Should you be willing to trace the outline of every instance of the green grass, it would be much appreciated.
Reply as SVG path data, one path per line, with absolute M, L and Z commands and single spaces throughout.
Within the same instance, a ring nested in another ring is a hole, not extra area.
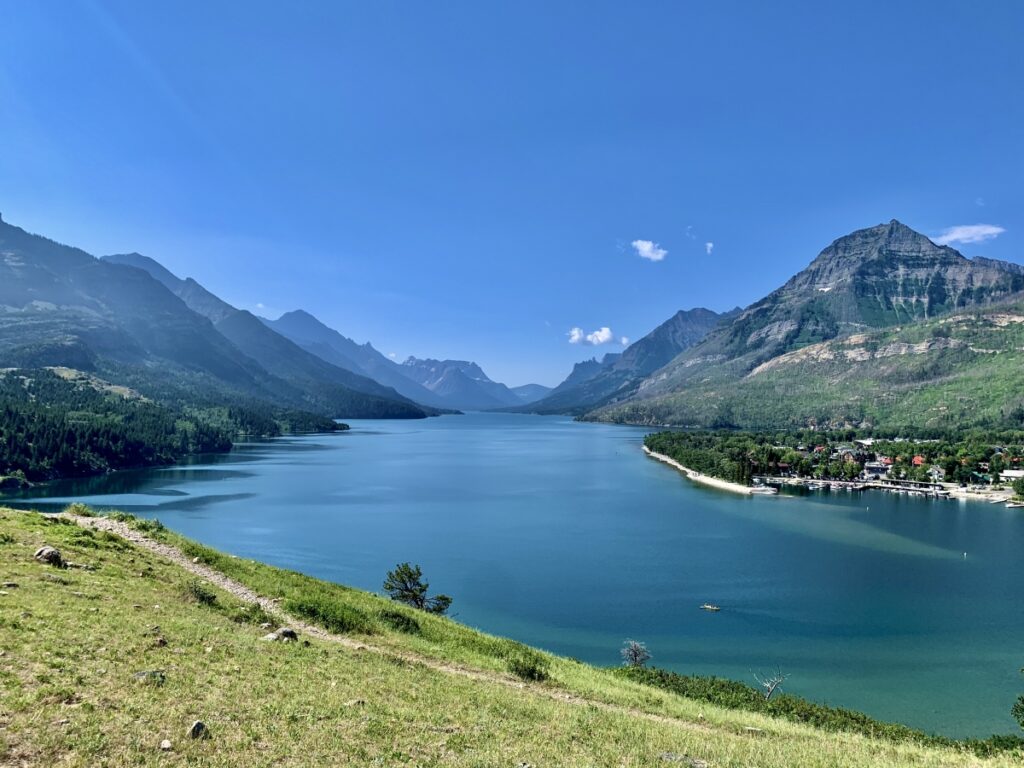
M 818 704 L 790 694 L 777 693 L 767 700 L 761 691 L 743 683 L 722 678 L 687 676 L 663 670 L 632 667 L 615 671 L 622 677 L 673 692 L 690 699 L 704 701 L 732 709 L 763 713 L 797 722 L 809 724 L 825 730 L 858 733 L 871 737 L 949 747 L 960 745 L 966 746 L 979 755 L 991 755 L 1003 750 L 1024 749 L 1024 741 L 1018 736 L 993 737 L 984 740 L 974 739 L 961 742 L 945 737 L 925 733 L 898 723 L 880 722 L 858 711 Z
M 796 766 L 1019 766 L 1021 755 L 1007 753 L 981 758 L 962 747 L 873 738 L 857 733 L 828 731 L 755 712 L 724 707 L 479 633 L 445 618 L 417 612 L 376 596 L 218 553 L 148 523 L 153 535 L 289 606 L 304 606 L 311 621 L 338 621 L 357 642 L 349 645 L 308 637 L 309 643 L 273 644 L 261 639 L 268 616 L 160 557 L 119 539 L 36 514 L 0 509 L 0 570 L 18 587 L 3 589 L 0 605 L 0 765 L 122 766 L 189 765 L 214 766 L 402 765 L 433 766 L 637 766 L 668 765 L 662 754 L 689 755 L 715 766 Z M 95 568 L 58 570 L 35 561 L 31 554 L 43 543 L 58 547 L 68 560 Z M 196 718 L 208 724 L 211 738 L 192 741 L 184 733 Z M 170 753 L 158 748 L 165 737 L 173 743 Z M 466 670 L 454 675 L 443 664 Z

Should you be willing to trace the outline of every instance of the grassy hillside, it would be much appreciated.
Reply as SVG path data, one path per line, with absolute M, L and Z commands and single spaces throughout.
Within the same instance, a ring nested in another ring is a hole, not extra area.
M 909 325 L 808 345 L 767 360 L 742 376 L 708 378 L 692 381 L 682 391 L 654 398 L 624 403 L 595 412 L 591 418 L 635 423 L 759 429 L 798 428 L 810 426 L 906 429 L 916 432 L 978 428 L 997 429 L 1020 428 L 1024 423 L 1024 304 L 1016 303 L 918 322 Z
M 377 596 L 213 552 L 149 523 L 140 524 L 159 545 L 132 543 L 113 533 L 84 528 L 72 521 L 0 509 L 0 563 L 6 582 L 0 593 L 0 763 L 8 765 L 103 765 L 306 766 L 310 765 L 535 766 L 573 765 L 804 766 L 1007 766 L 1019 764 L 1020 753 L 981 758 L 964 748 L 827 731 L 680 696 L 657 678 L 648 684 L 479 633 L 446 619 L 406 609 Z M 283 609 L 335 630 L 336 634 L 299 625 L 300 642 L 284 644 L 260 639 L 283 619 L 267 613 Z M 66 559 L 85 567 L 56 568 L 33 560 L 33 552 L 45 543 L 59 548 Z M 223 574 L 261 594 L 265 608 L 254 607 L 212 583 L 230 586 Z M 207 724 L 208 738 L 190 739 L 185 732 L 196 719 Z M 139 536 L 122 525 L 121 534 Z

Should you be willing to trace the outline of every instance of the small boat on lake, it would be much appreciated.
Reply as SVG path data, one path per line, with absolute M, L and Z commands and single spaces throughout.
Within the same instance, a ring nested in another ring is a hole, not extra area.
M 762 495 L 775 495 L 779 493 L 778 489 L 770 486 L 755 486 L 749 491 L 753 494 Z
M 701 610 L 712 612 L 718 612 L 722 609 L 718 606 L 713 604 L 705 603 L 700 606 Z

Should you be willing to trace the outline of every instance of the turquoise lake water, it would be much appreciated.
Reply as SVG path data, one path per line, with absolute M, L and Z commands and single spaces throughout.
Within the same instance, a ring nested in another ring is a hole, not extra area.
M 874 492 L 750 498 L 695 486 L 675 471 L 642 455 L 643 429 L 575 423 L 567 418 L 496 414 L 472 414 L 415 421 L 353 421 L 350 433 L 298 437 L 244 445 L 204 463 L 56 484 L 31 507 L 77 500 L 160 518 L 167 526 L 213 547 L 378 592 L 386 571 L 402 560 L 420 563 L 433 588 L 454 596 L 453 615 L 461 622 L 596 664 L 616 665 L 624 638 L 646 641 L 656 666 L 753 682 L 753 672 L 789 673 L 785 691 L 951 736 L 1015 732 L 1009 709 L 1024 686 L 1024 562 L 1024 511 L 985 504 L 903 497 Z M 706 600 L 723 607 L 717 615 L 697 609 Z

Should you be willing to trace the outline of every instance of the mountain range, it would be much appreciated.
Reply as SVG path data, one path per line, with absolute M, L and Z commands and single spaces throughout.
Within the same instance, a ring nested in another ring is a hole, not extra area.
M 399 364 L 367 343 L 359 344 L 300 309 L 270 321 L 232 306 L 190 278 L 181 279 L 152 259 L 136 253 L 97 257 L 9 225 L 0 218 L 0 366 L 14 368 L 62 367 L 81 371 L 152 398 L 182 403 L 229 404 L 240 399 L 332 417 L 422 417 L 455 410 L 494 410 L 572 414 L 587 420 L 714 427 L 900 426 L 945 429 L 966 425 L 1024 427 L 1024 285 L 1024 266 L 982 257 L 970 259 L 895 220 L 839 237 L 785 284 L 749 306 L 721 314 L 702 308 L 680 311 L 622 352 L 579 362 L 557 388 L 534 385 L 512 388 L 493 380 L 473 361 L 409 358 Z
M 966 426 L 1024 426 L 1020 419 L 1024 346 L 1015 346 L 1023 316 L 1024 267 L 986 258 L 969 259 L 894 220 L 838 238 L 784 285 L 713 328 L 706 336 L 645 377 L 629 391 L 587 410 L 583 418 L 634 423 L 730 427 L 861 426 L 900 425 L 905 427 L 945 429 Z
M 358 345 L 299 309 L 272 322 L 230 305 L 191 278 L 181 279 L 154 260 L 135 252 L 99 258 L 8 224 L 0 216 L 0 366 L 8 368 L 64 367 L 85 372 L 159 400 L 210 405 L 250 402 L 306 411 L 334 418 L 417 418 L 468 407 L 525 402 L 547 390 L 528 387 L 517 394 L 487 378 L 474 364 L 452 362 L 455 368 L 471 366 L 476 370 L 469 395 L 449 386 L 436 391 L 417 382 L 416 366 L 402 366 L 381 355 L 370 344 Z M 478 403 L 478 388 L 501 395 Z
M 550 389 L 541 385 L 531 384 L 513 389 L 491 380 L 476 363 L 456 360 L 420 360 L 411 356 L 402 365 L 385 356 L 368 343 L 360 345 L 325 325 L 305 311 L 297 310 L 285 314 L 276 320 L 262 320 L 265 324 L 310 352 L 331 363 L 362 374 L 395 389 L 400 394 L 417 402 L 434 407 L 463 410 L 486 410 L 531 402 L 545 395 Z

